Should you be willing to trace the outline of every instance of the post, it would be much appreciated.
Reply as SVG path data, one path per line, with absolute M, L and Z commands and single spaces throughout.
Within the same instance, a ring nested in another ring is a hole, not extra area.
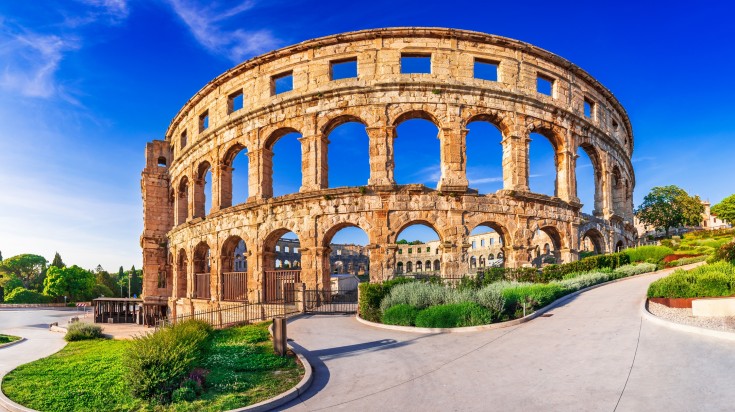
M 306 292 L 305 283 L 298 283 L 295 288 L 295 297 L 297 308 L 299 313 L 306 313 Z
M 287 351 L 287 323 L 285 317 L 277 317 L 273 319 L 273 335 L 274 351 L 281 356 L 285 356 Z

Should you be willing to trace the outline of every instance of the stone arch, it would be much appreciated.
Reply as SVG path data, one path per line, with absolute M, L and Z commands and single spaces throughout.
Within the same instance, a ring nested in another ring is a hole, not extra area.
M 531 166 L 533 163 L 531 160 L 531 134 L 537 134 L 544 137 L 551 145 L 554 155 L 554 187 L 553 196 L 562 196 L 562 187 L 566 187 L 571 182 L 563 182 L 559 180 L 567 174 L 561 161 L 567 148 L 565 136 L 566 133 L 564 129 L 552 123 L 538 119 L 526 117 L 526 136 L 528 140 L 526 147 L 527 170 L 526 177 L 527 181 L 526 184 L 530 189 Z
M 593 252 L 597 254 L 601 254 L 605 253 L 605 241 L 604 237 L 600 231 L 595 228 L 590 228 L 581 235 L 580 240 L 580 250 L 588 250 L 586 246 L 591 247 Z
M 433 270 L 436 271 L 440 271 L 441 269 L 441 262 L 439 259 L 435 259 L 433 263 Z
M 233 205 L 233 194 L 236 190 L 233 186 L 233 182 L 234 162 L 238 155 L 245 151 L 244 155 L 247 159 L 247 149 L 245 145 L 239 142 L 236 142 L 228 147 L 221 159 L 219 170 L 219 177 L 220 208 L 225 208 Z M 246 177 L 250 171 L 245 170 Z M 247 190 L 247 184 L 245 188 Z
M 414 225 L 420 225 L 425 226 L 431 229 L 436 233 L 439 238 L 440 243 L 443 242 L 444 237 L 439 229 L 433 224 L 430 221 L 422 219 L 413 219 L 399 225 L 395 231 L 389 236 L 389 243 L 396 243 L 398 240 L 398 236 L 407 228 Z
M 424 107 L 415 107 L 397 106 L 391 109 L 392 119 L 391 126 L 396 127 L 407 120 L 416 119 L 421 119 L 426 120 L 432 123 L 441 131 L 444 127 L 444 123 L 442 117 L 435 114 L 435 112 L 428 110 Z
M 404 266 L 403 262 L 398 262 L 396 266 L 397 268 L 396 274 L 403 274 L 404 272 Z
M 513 173 L 509 168 L 503 166 L 503 153 L 512 149 L 508 139 L 510 127 L 502 123 L 505 120 L 489 113 L 479 113 L 471 116 L 464 121 L 462 131 L 464 135 L 464 170 L 469 185 L 480 193 L 491 193 L 497 191 L 492 189 L 502 189 L 504 181 Z M 476 124 L 489 124 L 499 135 L 499 139 L 495 140 L 493 135 L 490 139 L 482 139 L 482 125 L 472 130 L 472 123 Z M 496 169 L 500 170 L 500 178 L 497 182 L 487 178 L 497 173 Z M 481 189 L 484 184 L 485 190 Z
M 206 204 L 207 194 L 205 189 L 207 184 L 206 179 L 207 173 L 212 174 L 212 168 L 211 163 L 207 160 L 202 160 L 197 167 L 195 176 L 194 197 L 194 218 L 207 216 Z M 211 181 L 210 184 L 211 189 Z
M 195 246 L 193 254 L 193 270 L 194 282 L 193 297 L 201 299 L 209 299 L 211 295 L 211 251 L 207 242 L 201 241 Z
M 366 127 L 370 126 L 363 118 L 363 114 L 344 113 L 340 113 L 335 115 L 322 117 L 319 121 L 318 127 L 320 131 L 324 136 L 327 136 L 336 128 L 344 124 L 353 122 L 355 123 L 359 123 Z
M 486 122 L 492 124 L 500 131 L 504 138 L 511 135 L 514 127 L 515 127 L 508 113 L 492 110 L 494 111 L 482 111 L 468 110 L 461 123 L 461 127 L 466 129 L 468 125 L 474 122 Z
M 304 180 L 304 144 L 302 132 L 290 126 L 285 126 L 277 128 L 267 135 L 263 145 L 264 149 L 261 153 L 261 160 L 263 170 L 261 188 L 264 197 L 271 197 L 277 194 L 273 184 L 278 183 L 278 179 L 274 179 L 274 164 L 275 146 L 283 137 L 292 133 L 298 134 L 300 142 L 298 155 L 299 161 L 297 165 L 301 178 L 301 186 L 303 186 Z M 278 196 L 289 193 L 277 193 Z M 287 163 L 280 163 L 281 166 Z
M 615 251 L 618 252 L 624 249 L 625 247 L 625 242 L 622 240 L 618 240 L 615 246 Z
M 178 252 L 177 264 L 176 281 L 176 293 L 175 297 L 186 297 L 187 295 L 188 284 L 187 280 L 188 276 L 188 260 L 186 251 L 184 248 L 180 248 Z
M 603 214 L 603 204 L 604 200 L 603 191 L 603 170 L 601 157 L 597 148 L 588 141 L 584 141 L 577 146 L 584 151 L 590 160 L 593 168 L 594 190 L 594 196 L 593 215 L 597 216 Z M 578 185 L 574 187 L 578 189 Z
M 263 144 L 263 148 L 272 151 L 274 146 L 276 142 L 284 136 L 291 133 L 297 133 L 303 135 L 301 131 L 293 127 L 287 126 L 283 126 L 277 128 L 271 132 L 267 134 Z
M 625 180 L 622 175 L 620 169 L 617 164 L 612 167 L 612 174 L 611 191 L 613 211 L 615 214 L 622 215 L 623 213 L 625 201 Z
M 413 273 L 413 265 L 412 261 L 408 261 L 407 263 L 406 261 L 406 273 Z
M 465 235 L 468 236 L 476 229 L 481 226 L 484 226 L 493 229 L 500 237 L 503 247 L 507 247 L 507 246 L 512 244 L 512 240 L 510 235 L 510 231 L 503 225 L 493 220 L 487 219 L 482 216 L 478 218 L 470 219 L 466 224 L 466 231 Z
M 176 198 L 177 202 L 177 224 L 185 223 L 188 219 L 189 215 L 189 180 L 187 176 L 182 176 L 179 182 L 178 187 L 178 193 Z
M 361 117 L 351 114 L 342 114 L 331 118 L 321 129 L 322 138 L 317 142 L 322 152 L 321 156 L 323 173 L 322 184 L 325 188 L 331 188 L 343 186 L 362 186 L 368 183 L 370 176 L 370 139 L 367 129 L 367 124 Z M 359 131 L 350 129 L 350 124 L 363 126 Z

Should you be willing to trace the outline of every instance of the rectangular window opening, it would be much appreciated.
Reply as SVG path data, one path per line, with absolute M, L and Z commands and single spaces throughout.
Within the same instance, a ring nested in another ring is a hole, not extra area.
M 491 60 L 475 59 L 474 64 L 474 78 L 484 80 L 498 82 L 498 69 L 499 63 Z
M 400 70 L 402 74 L 431 74 L 431 54 L 401 54 Z
M 204 131 L 209 128 L 209 118 L 208 111 L 204 111 L 199 117 L 199 131 L 200 133 Z
M 336 60 L 330 62 L 330 80 L 337 80 L 351 78 L 357 78 L 357 58 L 349 58 L 351 59 Z
M 289 71 L 272 77 L 272 94 L 275 95 L 279 94 L 293 90 L 293 72 Z
M 594 118 L 595 104 L 594 102 L 587 98 L 585 98 L 584 101 L 584 116 L 588 118 Z
M 537 92 L 543 94 L 550 96 L 553 96 L 554 79 L 539 73 L 537 76 Z
M 180 146 L 182 149 L 186 147 L 187 145 L 187 133 L 188 132 L 184 131 L 181 133 L 180 140 Z
M 242 91 L 239 91 L 232 94 L 228 97 L 228 115 L 243 108 L 244 106 L 244 97 Z

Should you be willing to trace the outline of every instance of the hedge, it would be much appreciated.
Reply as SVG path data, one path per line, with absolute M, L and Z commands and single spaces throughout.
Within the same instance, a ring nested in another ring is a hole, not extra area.
M 380 322 L 382 315 L 380 306 L 383 299 L 390 291 L 392 287 L 401 284 L 409 283 L 414 281 L 413 279 L 400 277 L 380 283 L 359 283 L 359 298 L 358 309 L 360 317 L 366 320 L 374 322 Z
M 687 271 L 681 269 L 650 284 L 647 294 L 649 298 L 684 298 L 707 297 L 718 297 L 735 295 L 735 265 L 727 262 L 717 262 Z
M 566 275 L 572 273 L 582 273 L 589 272 L 604 268 L 615 269 L 618 267 L 631 263 L 630 257 L 625 251 L 611 254 L 591 256 L 577 261 L 556 265 L 550 265 L 543 268 L 540 279 L 544 282 L 556 280 L 560 280 Z
M 432 306 L 419 312 L 414 323 L 417 327 L 440 328 L 448 328 L 474 326 L 488 324 L 491 322 L 491 314 L 487 309 L 475 303 L 469 302 L 462 303 Z

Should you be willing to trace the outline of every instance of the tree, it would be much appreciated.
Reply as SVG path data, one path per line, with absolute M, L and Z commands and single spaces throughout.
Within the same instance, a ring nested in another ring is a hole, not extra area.
M 17 279 L 25 289 L 34 290 L 40 290 L 43 285 L 43 278 L 45 274 L 47 261 L 44 257 L 38 255 L 28 254 L 22 254 L 3 260 L 0 264 L 0 286 L 4 288 L 7 283 Z
M 95 277 L 94 273 L 73 265 L 74 266 L 62 268 L 54 267 L 49 268 L 44 284 L 44 294 L 55 297 L 67 296 L 72 301 L 86 300 L 90 297 L 95 286 Z
M 735 194 L 734 194 L 727 197 L 717 204 L 711 207 L 711 212 L 719 218 L 727 222 L 732 225 L 735 225 Z M 0 258 L 1 261 L 1 255 Z
M 105 286 L 104 295 L 108 297 L 114 297 L 118 296 L 116 292 L 119 286 L 115 277 L 108 272 L 103 270 L 99 271 L 96 271 L 95 276 L 96 284 L 99 286 Z
M 2 256 L 2 252 L 0 250 L 0 262 L 4 261 L 3 260 Z
M 57 251 L 50 266 L 54 266 L 60 268 L 62 268 L 66 266 L 62 260 L 62 259 L 59 253 Z
M 635 212 L 640 221 L 648 225 L 653 226 L 658 229 L 664 229 L 667 234 L 670 228 L 688 225 L 696 225 L 701 222 L 704 206 L 698 196 L 689 196 L 687 192 L 680 188 L 674 185 L 659 187 L 652 188 L 650 193 L 645 197 L 643 202 Z

